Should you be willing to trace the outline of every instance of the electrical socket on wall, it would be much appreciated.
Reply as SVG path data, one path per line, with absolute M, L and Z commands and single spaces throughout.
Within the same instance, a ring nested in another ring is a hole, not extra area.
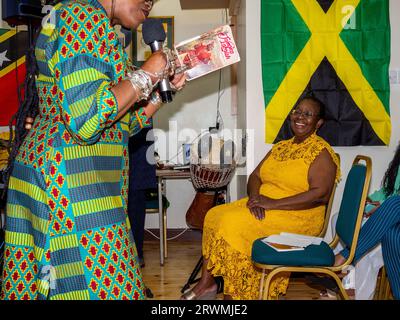
M 389 72 L 389 76 L 390 84 L 394 85 L 399 84 L 400 84 L 400 69 L 391 69 Z

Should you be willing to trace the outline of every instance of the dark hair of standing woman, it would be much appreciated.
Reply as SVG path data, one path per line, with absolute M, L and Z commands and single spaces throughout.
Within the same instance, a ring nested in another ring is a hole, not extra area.
M 16 113 L 14 114 L 9 123 L 10 133 L 9 146 L 9 155 L 8 164 L 3 174 L 3 178 L 5 187 L 2 195 L 0 194 L 1 198 L 5 197 L 8 186 L 9 178 L 11 174 L 16 156 L 21 145 L 28 132 L 25 128 L 26 117 L 35 118 L 39 112 L 39 98 L 35 81 L 39 73 L 35 53 L 35 41 L 28 49 L 26 53 L 26 75 L 24 83 L 24 94 L 23 101 L 19 102 L 19 107 Z M 54 5 L 62 1 L 60 0 L 49 0 L 45 2 L 48 5 Z M 36 39 L 42 29 L 38 28 L 35 37 Z M 20 88 L 18 88 L 18 94 L 21 98 Z M 15 131 L 13 131 L 13 125 L 15 125 Z
M 22 143 L 28 132 L 25 128 L 25 122 L 27 117 L 35 118 L 39 112 L 39 98 L 36 86 L 35 80 L 38 73 L 38 68 L 35 55 L 34 44 L 27 50 L 26 57 L 26 75 L 24 83 L 24 95 L 23 100 L 19 105 L 17 112 L 12 117 L 9 123 L 10 136 L 9 143 L 9 157 L 7 166 L 3 174 L 3 178 L 5 187 L 1 197 L 4 198 L 8 187 L 9 178 L 12 171 L 15 159 L 18 153 L 18 151 Z M 18 93 L 21 98 L 20 87 Z M 14 126 L 15 132 L 13 129 L 13 124 Z

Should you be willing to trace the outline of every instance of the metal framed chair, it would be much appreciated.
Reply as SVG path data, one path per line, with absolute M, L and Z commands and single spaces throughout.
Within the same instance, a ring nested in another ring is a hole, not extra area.
M 323 238 L 325 235 L 331 218 L 331 214 L 333 203 L 334 198 L 337 186 L 337 182 L 335 182 L 333 187 L 331 193 L 328 203 L 326 206 L 324 222 L 323 228 L 318 236 Z M 340 155 L 337 153 L 335 153 L 339 160 L 339 166 L 340 164 Z
M 158 190 L 154 189 L 149 191 L 146 197 L 146 214 L 158 214 L 161 219 L 163 219 L 163 224 L 159 226 L 159 232 L 164 235 L 163 248 L 160 247 L 160 250 L 164 252 L 164 258 L 168 258 L 167 241 L 167 209 L 169 206 L 169 202 L 163 194 L 162 198 L 162 202 L 163 206 L 162 210 L 159 209 L 158 196 Z
M 390 284 L 388 280 L 386 271 L 385 266 L 383 266 L 380 271 L 380 277 L 379 277 L 377 282 L 376 299 L 379 300 L 394 300 L 393 295 L 391 291 Z
M 338 286 L 344 299 L 348 300 L 349 298 L 337 273 L 345 270 L 352 262 L 354 256 L 363 215 L 364 205 L 366 200 L 371 177 L 371 159 L 366 156 L 358 155 L 354 160 L 346 181 L 336 226 L 336 234 L 333 240 L 330 244 L 322 241 L 320 245 L 311 245 L 300 251 L 296 251 L 278 252 L 262 242 L 262 238 L 255 241 L 252 248 L 252 258 L 254 265 L 262 270 L 262 276 L 260 282 L 260 286 L 259 299 L 269 299 L 269 290 L 270 284 L 273 278 L 283 272 L 319 273 L 327 275 L 333 278 Z M 348 259 L 342 264 L 338 266 L 334 266 L 335 257 L 333 250 L 340 240 L 351 250 Z M 364 160 L 365 164 L 360 163 Z

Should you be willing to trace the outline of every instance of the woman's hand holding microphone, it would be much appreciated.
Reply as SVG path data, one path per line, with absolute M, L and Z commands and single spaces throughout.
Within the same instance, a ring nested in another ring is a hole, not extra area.
M 160 95 L 156 89 L 157 84 L 162 80 L 168 78 L 170 85 L 174 92 L 182 90 L 186 83 L 186 76 L 184 72 L 176 73 L 176 68 L 180 66 L 179 61 L 169 48 L 162 51 L 158 51 L 153 53 L 140 69 L 128 74 L 128 78 L 131 82 L 132 86 L 138 91 L 138 101 L 148 101 L 148 104 L 144 107 L 147 116 L 151 116 L 159 109 L 162 104 L 162 101 Z

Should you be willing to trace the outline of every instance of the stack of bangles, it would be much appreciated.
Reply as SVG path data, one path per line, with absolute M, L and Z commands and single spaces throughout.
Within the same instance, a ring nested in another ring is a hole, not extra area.
M 128 73 L 126 80 L 129 80 L 132 86 L 138 95 L 138 101 L 147 100 L 158 108 L 162 105 L 162 100 L 158 92 L 153 91 L 158 82 L 162 79 L 169 78 L 171 69 L 175 74 L 176 66 L 175 62 L 176 58 L 171 50 L 167 48 L 164 48 L 163 51 L 167 59 L 167 63 L 165 68 L 163 72 L 155 74 L 152 74 L 141 69 L 138 69 L 133 72 Z M 155 77 L 159 80 L 154 84 L 152 82 L 151 76 Z M 171 86 L 174 92 L 179 91 L 172 83 Z M 183 72 L 183 70 L 179 72 Z
M 128 73 L 126 80 L 129 80 L 131 84 L 134 89 L 138 94 L 138 100 L 136 101 L 148 100 L 148 102 L 154 105 L 157 109 L 162 106 L 162 101 L 161 97 L 159 93 L 153 90 L 157 83 L 153 84 L 150 75 L 143 70 L 139 69 L 131 73 Z
M 143 70 L 139 69 L 129 74 L 126 80 L 129 80 L 132 86 L 137 93 L 138 95 L 138 101 L 147 100 L 153 91 L 154 88 L 156 84 L 153 84 L 150 75 L 146 72 Z

